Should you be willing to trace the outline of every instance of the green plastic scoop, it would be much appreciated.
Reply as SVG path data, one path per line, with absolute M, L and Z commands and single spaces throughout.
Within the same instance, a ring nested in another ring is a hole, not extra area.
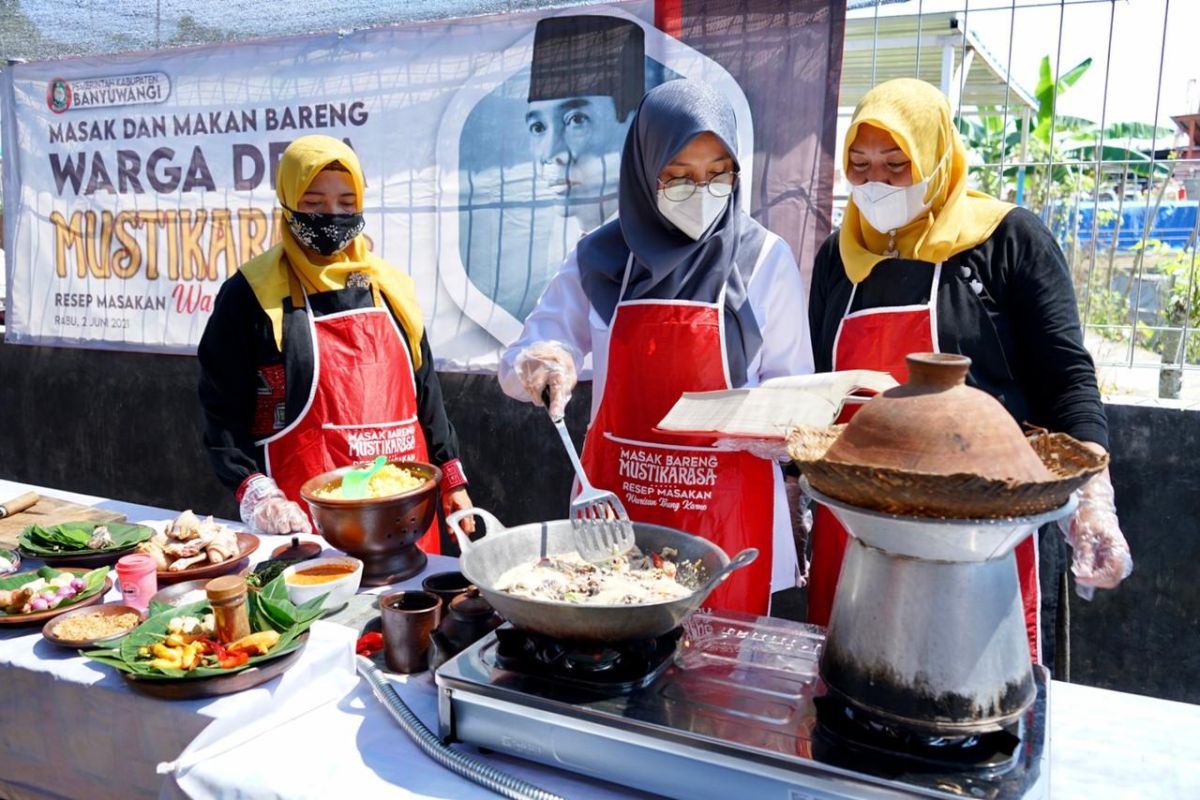
M 360 499 L 366 496 L 369 481 L 387 462 L 386 456 L 378 456 L 370 467 L 351 470 L 344 475 L 342 481 L 343 499 Z

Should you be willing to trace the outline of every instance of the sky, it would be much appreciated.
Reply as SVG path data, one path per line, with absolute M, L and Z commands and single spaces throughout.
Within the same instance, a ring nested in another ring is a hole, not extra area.
M 1156 115 L 1161 124 L 1171 124 L 1169 115 L 1200 110 L 1200 89 L 1193 88 L 1189 99 L 1187 82 L 1200 80 L 1200 59 L 1193 54 L 1200 45 L 1200 0 L 1025 0 L 893 0 L 879 7 L 880 16 L 947 11 L 965 13 L 967 25 L 1001 63 L 1008 60 L 1011 27 L 1012 74 L 1029 91 L 1036 86 L 1041 56 L 1048 55 L 1069 68 L 1090 55 L 1096 62 L 1083 79 L 1060 99 L 1060 112 L 1096 120 L 1151 122 Z M 483 12 L 546 5 L 581 5 L 584 0 L 299 0 L 287 5 L 209 0 L 18 0 L 16 6 L 36 27 L 59 40 L 110 39 L 115 47 L 124 39 L 129 50 L 152 45 L 157 34 L 167 41 L 175 34 L 174 22 L 188 14 L 201 26 L 271 33 L 293 33 L 303 29 L 356 27 L 404 17 Z M 1164 52 L 1161 94 L 1153 90 L 1159 85 L 1159 52 Z M 869 17 L 875 12 L 868 8 L 849 12 L 852 16 Z M 87 18 L 88 25 L 63 25 L 64 20 Z M 1104 110 L 1106 65 L 1108 69 L 1108 109 Z M 163 26 L 154 26 L 155 10 L 162 14 Z M 1114 30 L 1110 57 L 1108 52 L 1110 20 Z M 1061 59 L 1056 59 L 1061 31 Z M 294 9 L 305 10 L 297 19 Z
M 1068 0 L 1061 4 L 1055 0 L 910 0 L 880 7 L 880 16 L 925 12 L 956 11 L 966 15 L 966 25 L 1001 63 L 1009 60 L 1011 28 L 1011 69 L 1014 80 L 1031 92 L 1037 86 L 1040 61 L 1046 54 L 1065 71 L 1090 56 L 1095 61 L 1086 74 L 1059 98 L 1058 113 L 1095 120 L 1152 122 L 1156 117 L 1161 124 L 1174 127 L 1170 115 L 1200 112 L 1200 0 Z M 850 12 L 855 17 L 873 16 L 873 9 Z M 1160 52 L 1162 56 L 1161 91 L 1155 91 L 1159 84 Z M 1110 23 L 1113 31 L 1110 54 L 1109 39 Z

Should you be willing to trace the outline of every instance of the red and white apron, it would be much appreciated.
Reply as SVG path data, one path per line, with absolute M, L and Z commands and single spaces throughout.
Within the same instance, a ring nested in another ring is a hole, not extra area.
M 582 462 L 592 484 L 619 494 L 632 520 L 680 529 L 712 541 L 731 556 L 747 547 L 758 547 L 761 556 L 750 565 L 733 573 L 708 599 L 707 606 L 766 615 L 770 598 L 774 508 L 774 464 L 746 453 L 715 451 L 710 438 L 661 437 L 652 431 L 684 392 L 730 389 L 724 337 L 724 291 L 716 303 L 675 300 L 619 300 L 612 316 L 605 385 L 599 407 L 586 437 Z M 633 258 L 627 263 L 620 296 L 624 297 Z
M 266 470 L 288 497 L 304 506 L 299 494 L 299 487 L 313 475 L 384 455 L 391 459 L 428 461 L 428 453 L 423 431 L 419 423 L 415 378 L 407 342 L 387 307 L 366 307 L 317 316 L 308 304 L 306 311 L 313 351 L 313 375 L 309 397 L 301 413 L 288 427 L 257 443 L 265 448 Z M 438 523 L 435 519 L 417 544 L 427 553 L 440 553 Z M 293 298 L 304 294 L 292 291 Z
M 939 262 L 934 268 L 929 302 L 923 305 L 872 308 L 851 313 L 857 285 L 853 289 L 835 338 L 832 365 L 834 371 L 861 369 L 889 372 L 901 384 L 907 380 L 906 354 L 917 352 L 937 352 L 937 294 L 942 266 Z M 814 514 L 813 537 L 813 553 L 808 586 L 808 622 L 824 626 L 828 624 L 847 542 L 847 533 L 828 509 L 818 503 Z M 1037 570 L 1036 532 L 1019 544 L 1016 550 L 1017 567 L 1031 652 L 1035 661 L 1040 660 L 1040 644 L 1038 634 L 1040 598 Z M 848 398 L 837 422 L 846 423 L 868 398 Z

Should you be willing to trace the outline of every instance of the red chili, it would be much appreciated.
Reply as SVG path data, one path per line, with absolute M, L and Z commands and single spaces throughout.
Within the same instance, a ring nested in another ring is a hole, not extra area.
M 653 552 L 650 553 L 652 562 L 655 568 L 662 568 L 664 560 L 660 554 Z
M 219 666 L 223 669 L 228 669 L 240 666 L 246 663 L 249 657 L 248 652 L 240 651 L 220 657 Z
M 383 635 L 379 632 L 369 632 L 360 637 L 356 643 L 356 654 L 368 657 L 383 649 Z

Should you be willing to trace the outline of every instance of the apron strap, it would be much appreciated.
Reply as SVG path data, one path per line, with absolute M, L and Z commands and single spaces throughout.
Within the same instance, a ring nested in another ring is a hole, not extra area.
M 634 259 L 632 252 L 631 251 L 627 259 L 620 290 L 617 301 L 619 303 L 623 300 L 628 284 Z
M 293 304 L 293 308 L 298 309 L 306 307 L 307 303 L 307 294 L 303 288 L 294 271 L 284 259 L 284 264 L 287 271 L 289 294 Z
M 934 267 L 930 291 L 930 297 L 928 304 L 931 338 L 934 352 L 941 352 L 939 344 L 938 329 L 937 301 L 943 262 L 939 261 Z

